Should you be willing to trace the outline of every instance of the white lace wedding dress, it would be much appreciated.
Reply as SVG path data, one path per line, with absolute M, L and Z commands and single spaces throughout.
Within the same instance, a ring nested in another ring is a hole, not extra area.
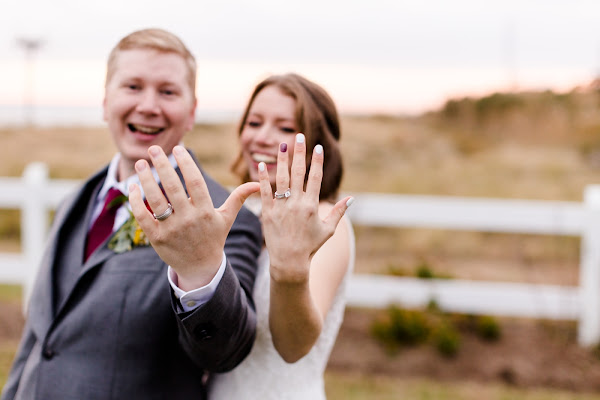
M 211 377 L 208 396 L 209 400 L 248 400 L 289 399 L 314 400 L 325 399 L 323 374 L 331 351 L 335 342 L 344 315 L 346 286 L 354 265 L 354 236 L 349 221 L 350 261 L 346 274 L 337 291 L 332 306 L 325 319 L 322 332 L 315 345 L 307 355 L 293 364 L 286 363 L 279 355 L 273 345 L 269 327 L 268 314 L 270 293 L 269 260 L 268 253 L 265 249 L 260 256 L 257 276 L 253 293 L 257 312 L 257 333 L 255 342 L 249 355 L 240 365 L 230 372 L 222 374 L 215 374 Z

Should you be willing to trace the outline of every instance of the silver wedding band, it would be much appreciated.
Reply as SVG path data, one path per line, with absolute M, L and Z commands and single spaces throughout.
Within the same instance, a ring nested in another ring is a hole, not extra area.
M 274 197 L 276 199 L 285 199 L 291 196 L 291 192 L 289 187 L 284 193 L 280 193 L 277 191 L 275 192 Z
M 173 212 L 173 208 L 171 204 L 172 203 L 168 203 L 168 206 L 166 210 L 162 213 L 158 215 L 154 213 L 153 214 L 156 220 L 161 221 L 163 221 L 167 219 Z

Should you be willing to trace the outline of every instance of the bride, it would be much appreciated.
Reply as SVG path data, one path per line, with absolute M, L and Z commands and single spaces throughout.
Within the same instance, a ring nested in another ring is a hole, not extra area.
M 255 342 L 249 356 L 231 372 L 213 375 L 209 381 L 209 398 L 218 400 L 233 399 L 325 399 L 323 374 L 344 315 L 346 283 L 354 265 L 354 238 L 352 228 L 344 214 L 354 198 L 348 197 L 336 202 L 342 175 L 342 162 L 339 148 L 340 128 L 336 108 L 328 94 L 318 85 L 296 74 L 273 75 L 257 85 L 244 112 L 239 129 L 240 153 L 233 167 L 244 182 L 255 181 L 260 182 L 260 195 L 249 198 L 246 205 L 260 215 L 266 247 L 261 253 L 253 295 L 257 314 L 257 330 Z M 312 149 L 312 155 L 307 154 L 307 149 Z

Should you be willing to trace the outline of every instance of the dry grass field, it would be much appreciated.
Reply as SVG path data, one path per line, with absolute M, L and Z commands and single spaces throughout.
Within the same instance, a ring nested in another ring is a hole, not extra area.
M 600 182 L 600 93 L 594 85 L 563 94 L 545 93 L 497 94 L 480 99 L 459 99 L 448 102 L 443 109 L 417 117 L 372 116 L 368 117 L 344 116 L 342 146 L 345 164 L 344 191 L 581 201 L 585 185 Z M 370 310 L 349 310 L 328 370 L 328 391 L 332 398 L 372 398 L 501 399 L 543 399 L 600 398 L 585 392 L 600 392 L 600 358 L 591 350 L 575 346 L 575 324 L 502 319 L 503 335 L 496 345 L 484 345 L 475 338 L 464 336 L 458 356 L 450 360 L 444 359 L 430 349 L 418 347 L 404 350 L 394 356 L 385 353 L 369 334 L 369 326 L 378 313 Z M 579 239 L 571 237 L 463 232 L 428 229 L 382 229 L 357 226 L 357 272 L 414 275 L 417 268 L 424 265 L 437 275 L 458 278 L 574 285 L 578 283 Z M 19 176 L 28 162 L 41 161 L 49 165 L 51 177 L 82 179 L 104 165 L 115 151 L 106 128 L 0 128 L 0 176 Z M 228 167 L 237 149 L 235 124 L 198 124 L 185 140 L 210 174 L 226 185 L 236 184 Z M 14 211 L 0 211 L 0 251 L 18 250 L 18 214 Z M 8 354 L 16 340 L 8 322 L 0 318 L 0 331 L 9 341 L 2 341 L 0 353 Z M 362 397 L 352 397 L 345 389 L 352 387 L 356 376 L 367 377 L 365 385 L 373 390 Z M 432 379 L 445 383 L 441 386 L 421 379 Z

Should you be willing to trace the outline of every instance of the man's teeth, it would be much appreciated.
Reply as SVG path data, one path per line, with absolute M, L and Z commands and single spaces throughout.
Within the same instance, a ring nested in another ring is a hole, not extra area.
M 254 153 L 256 154 L 252 154 L 252 159 L 256 162 L 263 162 L 268 164 L 271 163 L 275 163 L 277 162 L 277 158 L 273 156 L 269 156 L 269 155 Z
M 155 128 L 143 126 L 141 125 L 131 124 L 134 130 L 145 134 L 156 134 L 162 130 L 162 128 Z

